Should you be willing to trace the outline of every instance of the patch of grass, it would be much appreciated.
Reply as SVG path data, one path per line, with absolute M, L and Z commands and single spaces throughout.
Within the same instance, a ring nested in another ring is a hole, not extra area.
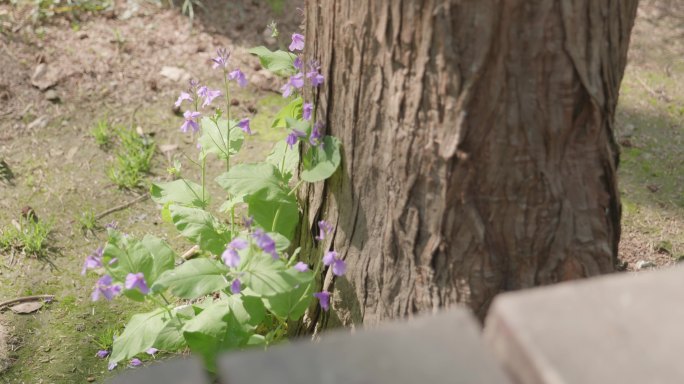
M 91 134 L 94 139 L 99 147 L 106 150 L 110 147 L 112 139 L 112 134 L 110 125 L 106 119 L 102 119 L 97 122 L 95 127 L 91 130 Z
M 84 234 L 89 232 L 92 233 L 98 228 L 98 226 L 95 212 L 91 208 L 82 212 L 78 219 L 79 224 L 81 230 Z
M 16 226 L 11 225 L 3 229 L 0 233 L 0 250 L 6 251 L 11 250 L 18 251 L 26 255 L 30 255 L 38 257 L 46 256 L 48 249 L 48 239 L 52 229 L 52 220 L 45 221 L 36 219 L 31 216 L 26 218 L 22 217 Z
M 111 181 L 115 183 L 119 188 L 126 189 L 134 189 L 142 186 L 143 182 L 143 176 L 150 171 L 152 161 L 155 151 L 155 144 L 147 137 L 140 136 L 133 130 L 126 128 L 119 128 L 115 130 L 115 134 L 119 142 L 119 146 L 116 153 L 116 158 L 114 164 L 107 169 L 107 175 Z
M 56 16 L 69 14 L 77 19 L 80 14 L 104 11 L 112 6 L 112 0 L 73 0 L 66 2 L 51 0 L 39 0 L 34 2 L 35 6 L 33 13 L 33 17 L 35 21 L 48 19 Z

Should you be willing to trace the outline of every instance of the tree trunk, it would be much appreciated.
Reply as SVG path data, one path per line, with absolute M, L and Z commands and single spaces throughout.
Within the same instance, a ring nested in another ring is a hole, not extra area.
M 620 202 L 615 178 L 619 152 L 613 136 L 615 109 L 638 0 L 451 0 L 319 0 L 306 1 L 306 57 L 319 59 L 327 83 L 315 97 L 319 119 L 326 123 L 326 134 L 337 136 L 343 143 L 343 169 L 328 181 L 299 192 L 308 201 L 306 231 L 301 231 L 302 244 L 311 243 L 317 221 L 323 217 L 337 226 L 334 235 L 313 251 L 335 248 L 348 264 L 348 273 L 337 279 L 327 270 L 322 287 L 334 293 L 335 317 L 313 316 L 310 326 L 369 324 L 461 303 L 469 306 L 482 318 L 496 293 L 612 272 L 616 264 L 620 227 Z

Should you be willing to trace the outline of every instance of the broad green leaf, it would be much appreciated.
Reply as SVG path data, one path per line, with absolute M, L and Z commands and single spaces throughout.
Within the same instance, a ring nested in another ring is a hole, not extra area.
M 182 330 L 182 326 L 184 322 L 195 317 L 191 307 L 188 306 L 184 308 L 171 311 L 181 319 L 171 317 L 166 313 L 163 314 L 164 325 L 153 344 L 154 347 L 160 350 L 173 352 L 181 349 L 187 346 Z
M 265 307 L 275 315 L 282 319 L 287 319 L 297 321 L 306 311 L 310 304 L 313 297 L 313 286 L 309 283 L 302 283 L 291 291 L 270 296 L 265 296 L 263 299 Z M 293 269 L 289 269 L 294 273 L 300 274 L 302 279 L 308 278 L 310 282 L 313 278 L 311 271 L 304 272 L 300 272 Z
M 114 340 L 113 345 L 112 353 L 109 359 L 110 363 L 114 363 L 131 358 L 138 354 L 143 352 L 152 347 L 157 337 L 162 330 L 165 324 L 163 316 L 166 313 L 162 307 L 151 312 L 133 315 L 125 328 L 123 333 Z
M 278 170 L 274 165 L 267 163 L 256 163 L 254 164 L 239 164 L 232 167 L 229 171 L 222 174 L 216 178 L 216 182 L 233 196 L 242 196 L 262 191 L 265 191 L 263 197 L 267 201 L 275 198 L 287 190 L 285 187 L 285 180 Z
M 146 277 L 148 285 L 153 284 L 164 271 L 173 269 L 175 264 L 176 254 L 165 241 L 154 236 L 150 235 L 146 235 L 142 240 L 142 244 L 152 256 L 154 262 L 150 275 Z
M 278 259 L 274 259 L 269 255 L 259 252 L 253 252 L 246 256 L 238 268 L 242 272 L 241 279 L 243 285 L 260 296 L 273 296 L 291 292 L 297 289 L 298 287 L 311 281 L 312 277 L 312 273 L 302 273 L 297 271 L 292 268 L 287 268 L 282 260 Z
M 294 60 L 296 59 L 296 55 L 292 53 L 280 50 L 274 51 L 274 52 L 263 46 L 259 46 L 248 50 L 248 52 L 257 56 L 258 56 L 262 67 L 280 76 L 286 76 L 294 74 L 296 70 L 294 67 Z
M 244 134 L 235 121 L 230 120 L 230 130 L 228 129 L 229 123 L 226 119 L 219 120 L 217 124 L 208 117 L 204 117 L 201 121 L 201 135 L 198 140 L 203 150 L 207 153 L 212 153 L 225 160 L 229 157 L 238 153 L 244 140 Z
M 220 255 L 225 249 L 226 245 L 230 240 L 230 236 L 228 232 L 224 231 L 219 221 L 210 213 L 198 208 L 191 208 L 178 205 L 171 205 L 169 208 L 174 225 L 181 233 L 185 237 L 196 244 L 199 245 L 200 249 L 208 251 L 216 255 Z
M 230 199 L 226 200 L 219 208 L 219 212 L 228 212 L 234 207 L 239 204 L 244 202 L 244 195 L 233 195 Z
M 174 269 L 164 272 L 151 288 L 153 292 L 159 292 L 169 288 L 175 296 L 184 299 L 194 299 L 227 287 L 229 283 L 225 276 L 229 269 L 222 263 L 218 261 L 206 258 L 198 258 L 187 261 Z
M 319 147 L 310 147 L 304 155 L 302 160 L 303 168 L 301 175 L 302 180 L 309 182 L 315 182 L 324 180 L 333 175 L 339 166 L 341 161 L 340 148 L 340 143 L 337 138 L 330 136 L 325 136 L 323 142 L 323 150 Z
M 305 133 L 307 137 L 310 136 L 312 128 L 311 122 L 309 121 L 287 117 L 285 118 L 286 122 L 286 127 L 289 129 L 295 129 Z
M 292 236 L 299 220 L 299 208 L 295 195 L 282 192 L 274 196 L 270 196 L 262 190 L 245 197 L 245 201 L 248 205 L 248 209 L 249 215 L 253 216 L 256 223 L 260 226 L 268 231 L 277 232 L 288 238 Z
M 282 252 L 288 249 L 290 245 L 291 244 L 289 239 L 281 234 L 276 232 L 268 232 L 268 235 L 274 240 L 276 247 L 277 252 Z
M 111 275 L 116 282 L 123 283 L 129 273 L 142 273 L 149 284 L 153 281 L 154 275 L 154 258 L 144 245 L 134 238 L 121 236 L 114 237 L 110 236 L 109 242 L 105 245 L 103 254 L 105 257 L 105 261 L 117 259 L 110 268 Z M 137 289 L 131 290 L 124 290 L 123 293 L 126 297 L 136 301 L 145 301 L 145 296 Z
M 228 298 L 214 302 L 193 319 L 187 322 L 183 329 L 185 338 L 192 351 L 202 356 L 209 371 L 215 371 L 215 360 L 220 351 L 237 348 L 246 345 L 249 341 L 256 327 L 264 318 L 265 312 L 262 302 L 258 298 L 239 295 L 233 295 Z
M 275 115 L 274 120 L 272 124 L 272 128 L 287 127 L 287 118 L 296 119 L 302 119 L 303 101 L 301 97 L 297 97 L 284 107 Z
M 170 182 L 160 183 L 153 183 L 150 191 L 153 201 L 160 204 L 174 203 L 194 207 L 203 208 L 207 206 L 209 202 L 208 196 L 203 198 L 202 195 L 202 187 L 194 182 L 182 179 Z
M 299 162 L 299 149 L 295 145 L 291 150 L 284 140 L 275 144 L 273 150 L 267 158 L 267 162 L 274 165 L 277 169 L 281 171 L 286 181 L 289 181 L 297 169 Z

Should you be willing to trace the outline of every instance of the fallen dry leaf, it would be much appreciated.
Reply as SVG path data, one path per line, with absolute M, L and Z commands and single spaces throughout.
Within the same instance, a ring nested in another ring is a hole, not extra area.
M 43 306 L 43 302 L 41 301 L 34 301 L 36 302 L 31 302 L 23 303 L 10 307 L 11 311 L 17 314 L 27 314 L 32 313 L 38 310 Z

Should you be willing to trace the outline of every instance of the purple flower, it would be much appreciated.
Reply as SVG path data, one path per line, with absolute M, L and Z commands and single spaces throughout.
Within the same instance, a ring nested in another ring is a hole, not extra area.
M 300 34 L 296 33 L 292 34 L 292 39 L 291 43 L 288 48 L 289 48 L 289 50 L 294 52 L 294 51 L 298 50 L 302 51 L 304 48 L 304 36 Z
M 323 146 L 323 143 L 321 139 L 322 136 L 320 132 L 323 126 L 324 125 L 320 122 L 316 122 L 313 127 L 312 130 L 309 140 L 309 143 L 313 146 Z
M 343 276 L 346 272 L 346 263 L 338 257 L 337 252 L 333 251 L 329 251 L 325 253 L 325 254 L 322 260 L 325 266 L 332 266 L 332 271 L 334 275 L 339 276 Z
M 143 273 L 139 272 L 140 273 L 129 273 L 126 277 L 125 283 L 124 285 L 126 289 L 131 290 L 137 287 L 142 294 L 146 294 L 150 291 L 146 283 Z
M 191 128 L 194 132 L 199 132 L 199 126 L 196 121 L 200 116 L 201 114 L 198 112 L 188 110 L 184 114 L 185 121 L 181 127 L 180 130 L 185 133 Z
M 96 354 L 97 357 L 101 359 L 102 359 L 106 358 L 109 354 L 109 351 L 107 350 L 99 350 Z
M 293 88 L 289 81 L 281 87 L 282 96 L 284 97 L 288 97 L 292 94 Z
M 301 138 L 306 137 L 306 133 L 296 129 L 293 129 L 290 133 L 286 138 L 286 142 L 290 147 L 291 150 L 293 147 L 297 142 L 299 138 Z
M 150 355 L 154 356 L 159 350 L 156 348 L 152 347 L 148 349 L 147 348 L 146 352 L 149 356 Z
M 330 306 L 330 293 L 326 291 L 321 291 L 323 292 L 314 293 L 313 296 L 319 300 L 319 303 L 321 307 L 324 311 L 328 311 Z
M 181 105 L 183 101 L 187 101 L 191 102 L 194 100 L 193 99 L 189 93 L 185 92 L 181 92 L 180 95 L 174 104 L 176 108 L 179 108 Z
M 251 136 L 252 133 L 250 127 L 250 120 L 247 118 L 243 118 L 245 119 L 240 120 L 238 124 L 238 125 L 242 130 L 244 132 Z
M 105 225 L 105 228 L 108 229 L 117 229 L 118 225 L 119 224 L 115 221 L 113 221 Z
M 226 265 L 232 268 L 236 268 L 240 263 L 240 257 L 237 251 L 240 250 L 245 249 L 248 245 L 247 241 L 239 238 L 234 238 L 228 245 L 226 249 L 221 256 L 222 259 Z
M 305 272 L 309 270 L 309 266 L 306 263 L 302 262 L 298 262 L 294 267 L 294 269 L 300 272 Z
M 113 281 L 111 276 L 107 275 L 103 275 L 97 282 L 94 290 L 91 296 L 91 300 L 95 301 L 99 300 L 100 296 L 104 296 L 105 300 L 112 300 L 116 295 L 120 294 L 121 290 L 121 286 L 112 284 Z
M 304 75 L 300 72 L 290 77 L 289 82 L 292 86 L 298 89 L 302 88 L 304 85 Z
M 225 70 L 228 64 L 228 60 L 230 56 L 230 52 L 228 51 L 224 48 L 221 48 L 217 49 L 217 57 L 213 58 L 212 59 L 213 63 L 212 68 L 214 69 L 221 68 Z
M 312 103 L 304 103 L 303 106 L 303 119 L 306 120 L 310 120 L 313 111 L 313 107 Z
M 307 73 L 307 77 L 311 82 L 313 87 L 316 87 L 323 84 L 324 82 L 324 76 L 317 71 L 313 72 L 309 72 Z
M 108 366 L 108 370 L 111 371 L 115 369 L 117 367 L 118 363 L 114 362 L 113 363 L 109 363 Z
M 129 364 L 130 364 L 131 367 L 137 367 L 142 365 L 142 361 L 137 358 L 132 358 L 134 359 L 131 359 Z
M 204 108 L 210 105 L 213 100 L 222 95 L 221 91 L 217 90 L 211 90 L 207 88 L 209 87 L 203 86 L 198 89 L 197 93 L 199 97 L 203 98 L 204 100 L 202 104 L 202 108 Z
M 99 247 L 94 251 L 90 255 L 86 257 L 81 273 L 83 275 L 85 275 L 87 270 L 102 267 L 103 247 Z
M 228 74 L 228 79 L 236 81 L 238 83 L 239 87 L 246 87 L 248 83 L 248 82 L 244 74 L 241 70 L 237 69 Z
M 314 238 L 319 241 L 320 241 L 324 240 L 325 236 L 328 234 L 332 233 L 333 229 L 334 229 L 332 225 L 324 220 L 322 220 L 318 222 L 319 231 L 319 235 Z
M 270 254 L 274 259 L 278 259 L 278 255 L 276 249 L 274 240 L 267 234 L 261 229 L 256 229 L 252 235 L 256 240 L 256 245 L 260 248 L 266 253 Z
M 231 286 L 231 292 L 234 294 L 239 294 L 241 290 L 241 282 L 240 280 L 236 278 L 232 283 Z
M 243 216 L 242 221 L 244 227 L 249 230 L 253 224 L 254 222 L 254 217 L 252 216 L 248 216 L 250 217 Z
M 300 71 L 303 69 L 303 61 L 300 56 L 296 56 L 298 57 L 294 60 L 293 64 L 296 69 Z

